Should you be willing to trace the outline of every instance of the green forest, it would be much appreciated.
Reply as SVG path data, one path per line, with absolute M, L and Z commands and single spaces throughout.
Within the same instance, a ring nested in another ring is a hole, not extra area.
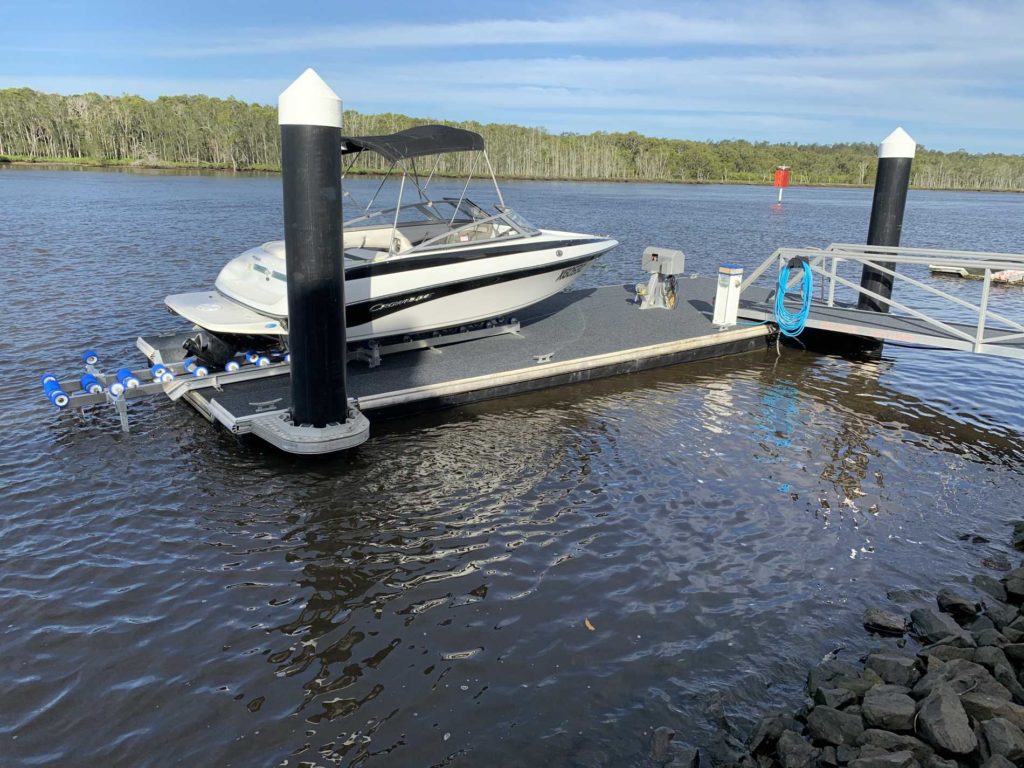
M 93 94 L 66 96 L 23 89 L 0 89 L 0 161 L 47 162 L 252 170 L 277 170 L 279 166 L 279 130 L 275 107 L 204 96 L 166 96 L 151 100 L 129 95 L 115 97 Z M 776 165 L 792 166 L 792 184 L 829 185 L 871 185 L 875 177 L 877 146 L 866 143 L 822 144 L 776 144 L 741 140 L 703 141 L 654 138 L 635 133 L 553 134 L 539 128 L 500 124 L 459 123 L 389 114 L 368 115 L 346 110 L 343 131 L 346 135 L 384 134 L 426 122 L 443 122 L 482 133 L 497 175 L 507 178 L 678 182 L 687 183 L 769 183 Z M 918 188 L 975 190 L 1024 191 L 1024 155 L 947 153 L 920 148 L 913 164 L 912 184 Z M 475 167 L 472 155 L 452 155 L 436 172 L 451 175 L 486 171 Z M 379 172 L 385 168 L 378 157 L 363 152 L 354 172 Z

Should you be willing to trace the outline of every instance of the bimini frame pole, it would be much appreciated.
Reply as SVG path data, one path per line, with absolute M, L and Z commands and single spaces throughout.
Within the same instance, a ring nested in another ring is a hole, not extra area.
M 485 149 L 483 153 L 489 171 L 499 200 L 499 204 L 503 209 L 505 205 L 501 191 L 496 179 L 496 177 L 493 168 Z

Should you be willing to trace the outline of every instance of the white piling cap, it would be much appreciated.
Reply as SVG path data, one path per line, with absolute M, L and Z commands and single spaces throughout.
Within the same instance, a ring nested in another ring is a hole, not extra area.
M 916 150 L 916 143 L 912 137 L 901 127 L 896 127 L 881 143 L 879 147 L 879 158 L 914 158 Z
M 308 68 L 290 86 L 281 93 L 278 100 L 280 125 L 310 125 L 340 128 L 342 124 L 342 102 L 335 92 L 327 85 L 313 69 Z

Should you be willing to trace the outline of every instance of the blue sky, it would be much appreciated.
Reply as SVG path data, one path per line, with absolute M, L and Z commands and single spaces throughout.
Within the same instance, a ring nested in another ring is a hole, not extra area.
M 135 93 L 150 98 L 165 94 L 198 93 L 269 103 L 307 66 L 313 66 L 342 97 L 346 107 L 364 112 L 399 112 L 421 117 L 541 126 L 555 132 L 636 131 L 655 136 L 700 139 L 738 138 L 790 142 L 878 141 L 899 124 L 920 143 L 934 149 L 1024 153 L 1024 1 L 952 2 L 941 0 L 902 2 L 654 2 L 422 2 L 228 2 L 184 0 L 162 3 L 99 0 L 61 3 L 0 0 L 5 35 L 0 40 L 0 87 L 25 86 L 58 93 Z

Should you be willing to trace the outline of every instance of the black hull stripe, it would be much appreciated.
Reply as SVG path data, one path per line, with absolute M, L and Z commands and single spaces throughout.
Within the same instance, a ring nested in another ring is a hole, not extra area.
M 346 305 L 346 324 L 348 328 L 359 326 L 411 307 L 416 306 L 460 293 L 526 278 L 583 266 L 599 257 L 600 253 L 552 264 L 547 264 L 527 270 L 501 273 L 424 289 L 420 289 L 386 297 L 385 299 L 377 298 Z
M 478 250 L 467 250 L 447 254 L 414 256 L 349 267 L 345 271 L 345 280 L 352 280 L 448 265 L 507 255 L 606 242 L 606 238 L 593 238 L 589 239 L 550 241 L 539 243 L 518 243 L 505 246 L 486 246 Z

